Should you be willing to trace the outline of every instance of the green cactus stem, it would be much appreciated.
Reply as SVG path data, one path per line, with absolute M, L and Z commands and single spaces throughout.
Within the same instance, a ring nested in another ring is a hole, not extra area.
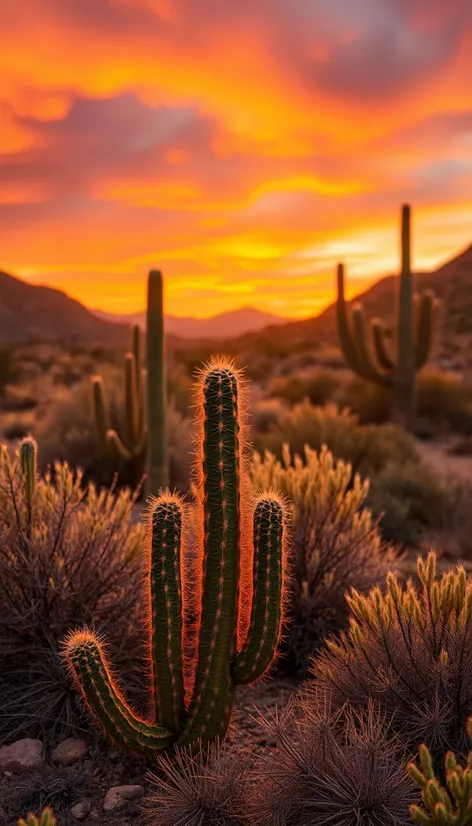
M 339 263 L 337 271 L 337 326 L 342 350 L 348 366 L 364 379 L 392 389 L 392 415 L 394 420 L 408 428 L 412 427 L 415 408 L 416 373 L 423 368 L 429 358 L 433 344 L 439 303 L 431 292 L 427 291 L 421 295 L 413 294 L 413 276 L 411 270 L 411 243 L 410 206 L 403 205 L 401 220 L 401 270 L 399 280 L 397 316 L 395 336 L 396 356 L 392 355 L 387 339 L 387 329 L 380 319 L 372 319 L 369 330 L 362 304 L 356 303 L 349 318 L 345 296 L 344 266 Z
M 108 459 L 132 465 L 134 469 L 135 483 L 139 482 L 145 471 L 147 476 L 145 488 L 147 494 L 154 494 L 168 485 L 168 467 L 166 417 L 167 402 L 166 397 L 163 313 L 163 291 L 162 274 L 158 271 L 150 271 L 148 278 L 147 328 L 147 371 L 141 367 L 141 336 L 139 326 L 135 325 L 132 332 L 132 349 L 125 357 L 124 369 L 125 387 L 124 412 L 125 430 L 123 435 L 111 428 L 102 376 L 96 376 L 92 379 L 95 417 L 98 435 L 103 454 Z
M 185 541 L 185 511 L 180 497 L 166 491 L 151 501 L 147 527 L 146 549 L 148 564 L 148 623 L 152 688 L 156 722 L 143 720 L 130 709 L 115 680 L 100 640 L 88 630 L 73 632 L 65 642 L 64 654 L 69 670 L 92 715 L 112 740 L 137 752 L 152 753 L 159 750 L 210 742 L 224 735 L 229 724 L 235 685 L 255 681 L 267 671 L 275 656 L 283 618 L 285 566 L 285 503 L 274 493 L 261 494 L 253 505 L 253 554 L 247 554 L 242 513 L 247 513 L 247 502 L 240 499 L 247 489 L 245 467 L 240 468 L 244 442 L 244 418 L 240 409 L 240 377 L 230 361 L 213 361 L 203 370 L 199 387 L 198 426 L 197 499 L 201 518 L 198 581 L 185 584 L 189 550 Z M 253 583 L 249 627 L 245 628 L 246 583 Z M 189 604 L 197 610 L 197 627 L 188 626 Z M 196 656 L 186 661 L 192 640 L 196 641 Z M 193 600 L 189 587 L 199 596 Z

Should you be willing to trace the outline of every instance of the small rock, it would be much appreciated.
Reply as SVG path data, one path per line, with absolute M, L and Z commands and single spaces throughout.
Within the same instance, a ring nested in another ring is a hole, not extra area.
M 0 771 L 19 775 L 27 773 L 36 769 L 42 764 L 42 757 L 43 745 L 41 741 L 35 739 L 25 738 L 15 742 L 8 746 L 4 746 L 0 748 Z
M 79 821 L 83 821 L 90 814 L 91 808 L 91 804 L 89 800 L 84 800 L 77 803 L 71 807 L 70 812 L 75 819 Z
M 143 786 L 139 785 L 125 785 L 123 786 L 117 786 L 110 788 L 105 797 L 103 807 L 105 811 L 110 811 L 124 805 L 127 801 L 131 801 L 139 799 L 143 796 L 144 792 Z
M 60 743 L 53 751 L 51 755 L 52 761 L 68 767 L 84 759 L 88 754 L 88 748 L 87 744 L 84 740 L 75 738 L 68 738 Z

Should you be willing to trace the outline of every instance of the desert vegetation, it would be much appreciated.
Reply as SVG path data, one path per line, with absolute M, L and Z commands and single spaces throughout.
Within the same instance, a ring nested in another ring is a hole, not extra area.
M 168 826 L 405 826 L 410 823 L 465 826 L 472 822 L 472 592 L 470 544 L 472 525 L 472 390 L 459 339 L 451 345 L 454 313 L 435 283 L 448 323 L 442 322 L 433 293 L 415 295 L 410 263 L 409 210 L 404 208 L 399 305 L 379 322 L 366 295 L 365 310 L 346 303 L 343 268 L 337 268 L 338 301 L 331 314 L 331 335 L 314 337 L 309 326 L 289 325 L 285 336 L 267 330 L 222 343 L 166 339 L 164 348 L 161 272 L 150 273 L 146 334 L 130 329 L 131 351 L 99 345 L 58 342 L 11 343 L 0 354 L 0 826 L 60 826 L 81 821 Z

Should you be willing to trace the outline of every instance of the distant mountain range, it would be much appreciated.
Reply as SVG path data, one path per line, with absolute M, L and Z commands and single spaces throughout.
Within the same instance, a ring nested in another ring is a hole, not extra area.
M 287 324 L 287 319 L 251 307 L 247 307 L 227 312 L 208 318 L 202 319 L 190 317 L 178 317 L 170 315 L 165 316 L 165 329 L 168 334 L 187 339 L 200 339 L 223 340 L 254 332 L 258 332 L 270 326 Z M 99 310 L 94 310 L 95 315 L 100 319 L 115 323 L 137 324 L 144 330 L 146 325 L 146 317 L 145 312 L 125 315 L 117 315 Z
M 144 313 L 118 316 L 98 311 L 91 311 L 59 290 L 44 286 L 33 285 L 0 271 L 0 343 L 19 343 L 56 340 L 103 344 L 112 347 L 124 347 L 128 345 L 131 324 L 144 324 Z M 268 342 L 277 342 L 283 336 L 285 342 L 297 343 L 304 341 L 338 343 L 334 303 L 318 316 L 310 319 L 292 321 L 252 308 L 245 308 L 205 319 L 166 317 L 165 323 L 167 332 L 172 340 L 176 337 L 192 340 L 202 339 L 220 341 L 243 338 L 245 347 L 253 341 L 256 348 L 260 335 Z M 472 336 L 472 245 L 454 258 L 430 272 L 415 273 L 416 290 L 432 289 L 441 300 L 441 337 L 444 347 L 452 351 L 460 338 Z M 381 279 L 355 298 L 362 301 L 370 317 L 380 316 L 388 323 L 392 323 L 395 304 L 396 276 L 390 275 Z M 333 288 L 335 274 L 333 265 Z
M 42 341 L 58 341 L 100 344 L 112 347 L 123 346 L 129 337 L 129 327 L 123 324 L 114 324 L 99 318 L 79 302 L 71 298 L 60 290 L 45 286 L 32 285 L 0 270 L 0 342 L 5 343 L 18 344 Z

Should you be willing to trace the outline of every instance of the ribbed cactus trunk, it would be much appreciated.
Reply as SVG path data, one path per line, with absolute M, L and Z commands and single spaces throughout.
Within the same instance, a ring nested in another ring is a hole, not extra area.
M 168 485 L 168 458 L 166 417 L 167 403 L 165 373 L 165 351 L 163 297 L 163 281 L 161 271 L 153 270 L 149 273 L 148 284 L 147 323 L 147 388 L 148 430 L 147 468 L 146 495 L 155 495 Z
M 190 561 L 184 557 L 193 550 L 185 547 L 185 517 L 182 499 L 166 490 L 150 504 L 146 548 L 148 567 L 148 599 L 143 619 L 147 619 L 152 690 L 155 719 L 149 721 L 133 713 L 114 678 L 103 645 L 96 635 L 86 630 L 72 633 L 65 644 L 65 657 L 74 680 L 93 716 L 113 741 L 137 751 L 148 753 L 177 746 L 199 746 L 226 735 L 236 686 L 258 680 L 270 666 L 275 655 L 282 625 L 285 584 L 285 533 L 286 505 L 276 492 L 261 493 L 253 503 L 253 552 L 246 537 L 248 507 L 244 460 L 244 415 L 240 409 L 239 375 L 230 361 L 216 360 L 203 369 L 199 383 L 198 428 L 197 496 L 200 518 L 197 561 L 191 581 L 188 572 Z M 154 275 L 151 287 L 162 297 L 159 274 Z M 195 626 L 188 621 L 189 613 L 195 616 Z
M 393 403 L 392 412 L 393 420 L 408 429 L 412 429 L 415 411 L 415 390 L 416 378 L 414 324 L 414 303 L 413 278 L 411 270 L 411 242 L 410 209 L 409 205 L 404 205 L 402 209 L 401 224 L 401 272 L 399 281 L 397 323 L 397 358 L 393 374 Z

